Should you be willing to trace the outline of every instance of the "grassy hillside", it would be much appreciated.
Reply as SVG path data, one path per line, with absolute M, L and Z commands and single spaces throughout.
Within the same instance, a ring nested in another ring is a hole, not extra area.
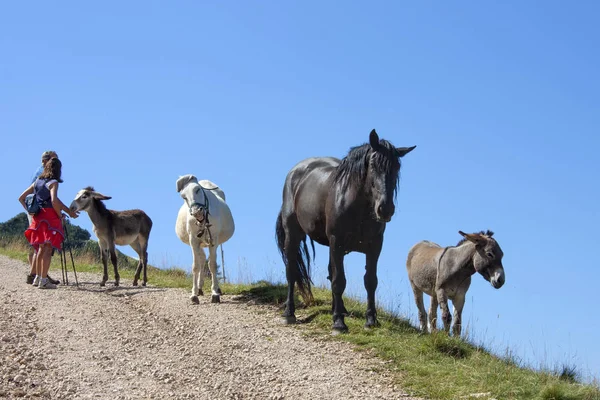
M 353 343 L 359 351 L 372 351 L 383 360 L 379 368 L 394 372 L 399 386 L 414 394 L 431 399 L 461 399 L 476 398 L 483 399 L 600 400 L 600 391 L 598 386 L 579 384 L 576 371 L 568 366 L 552 371 L 537 372 L 520 366 L 514 359 L 496 357 L 483 348 L 443 334 L 422 335 L 404 319 L 379 310 L 381 328 L 370 331 L 363 330 L 365 305 L 353 299 L 345 299 L 350 316 L 346 320 L 350 333 L 333 337 L 329 335 L 331 324 L 331 292 L 321 288 L 315 288 L 315 305 L 308 307 L 298 306 L 297 318 L 307 329 L 308 335 L 316 335 L 327 340 L 341 340 Z M 249 299 L 282 307 L 286 294 L 286 287 L 262 281 L 250 284 L 226 284 L 222 286 L 224 293 L 244 295 Z M 191 289 L 191 276 L 183 270 L 177 268 L 162 270 L 149 266 L 148 275 L 150 285 Z M 77 271 L 101 272 L 97 258 L 97 250 L 91 241 L 87 240 L 75 251 Z M 17 237 L 3 236 L 0 229 L 0 254 L 27 262 L 27 244 Z M 136 263 L 130 260 L 119 268 L 123 284 L 130 284 Z M 51 270 L 60 271 L 59 258 L 54 256 Z M 209 281 L 206 281 L 205 293 L 209 291 Z M 181 301 L 189 301 L 186 295 Z

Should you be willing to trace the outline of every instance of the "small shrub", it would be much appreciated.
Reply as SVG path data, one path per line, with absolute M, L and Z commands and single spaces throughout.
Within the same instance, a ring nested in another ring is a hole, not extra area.
M 572 365 L 566 365 L 565 363 L 560 371 L 557 375 L 558 376 L 560 380 L 571 383 L 575 383 L 578 382 L 579 378 L 579 374 L 576 367 Z
M 472 351 L 468 344 L 454 337 L 450 337 L 444 332 L 437 332 L 429 335 L 428 347 L 444 355 L 457 359 L 463 359 L 469 357 Z

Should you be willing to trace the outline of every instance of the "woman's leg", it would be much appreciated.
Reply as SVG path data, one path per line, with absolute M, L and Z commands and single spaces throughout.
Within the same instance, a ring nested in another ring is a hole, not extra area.
M 42 278 L 46 278 L 50 265 L 52 253 L 52 248 L 50 244 L 47 243 L 40 246 L 40 252 L 36 258 L 41 259 L 40 268 L 41 266 L 40 274 Z

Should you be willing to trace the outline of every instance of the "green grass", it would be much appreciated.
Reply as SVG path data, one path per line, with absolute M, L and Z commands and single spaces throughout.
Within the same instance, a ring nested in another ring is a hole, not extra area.
M 341 340 L 353 343 L 358 351 L 371 351 L 385 361 L 380 368 L 393 372 L 398 384 L 412 394 L 432 399 L 468 399 L 470 394 L 489 393 L 484 399 L 589 400 L 600 400 L 600 390 L 597 386 L 580 384 L 577 380 L 577 371 L 571 366 L 564 366 L 558 371 L 536 371 L 522 367 L 509 357 L 503 358 L 492 355 L 483 348 L 441 333 L 422 335 L 405 320 L 380 310 L 378 316 L 382 327 L 368 331 L 363 329 L 365 304 L 347 297 L 345 303 L 350 315 L 345 319 L 350 333 L 336 336 L 329 335 L 331 327 L 331 292 L 322 288 L 314 288 L 315 305 L 304 307 L 298 299 L 297 318 L 307 335 L 314 335 L 325 340 Z M 263 281 L 252 284 L 222 284 L 223 293 L 242 295 L 257 302 L 283 306 L 287 289 L 285 285 L 276 285 Z M 162 287 L 191 288 L 191 276 L 181 269 L 159 269 L 148 266 L 149 284 Z M 26 247 L 21 243 L 0 241 L 0 253 L 22 261 L 27 261 Z M 101 273 L 101 266 L 91 261 L 95 257 L 84 254 L 77 254 L 77 271 Z M 119 268 L 122 280 L 131 280 L 135 271 L 132 267 Z M 60 270 L 59 257 L 53 257 L 52 271 Z

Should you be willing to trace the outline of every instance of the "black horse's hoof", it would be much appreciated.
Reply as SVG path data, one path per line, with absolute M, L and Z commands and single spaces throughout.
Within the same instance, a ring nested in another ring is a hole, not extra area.
M 136 287 L 137 285 L 138 287 L 138 282 L 136 281 L 135 280 L 132 284 L 132 286 Z
M 211 303 L 220 303 L 220 296 L 218 295 L 213 294 L 211 297 Z
M 100 287 L 105 287 L 106 283 L 107 282 L 101 282 L 100 285 Z
M 119 282 L 117 280 L 114 284 L 115 287 L 118 287 L 119 286 Z
M 348 332 L 348 328 L 343 319 L 342 318 L 334 320 L 333 328 L 332 329 L 332 335 L 337 335 L 341 333 L 346 333 Z
M 146 281 L 145 280 L 142 284 L 142 286 L 146 287 L 147 285 Z
M 297 320 L 294 314 L 290 316 L 282 316 L 281 318 L 281 322 L 286 325 L 296 324 Z
M 375 328 L 379 328 L 380 326 L 380 324 L 378 320 L 376 319 L 367 319 L 366 324 L 365 322 L 364 328 L 365 330 L 369 330 Z
M 191 300 L 193 304 L 199 304 L 199 299 L 198 297 L 194 295 L 195 296 L 191 296 Z
M 341 334 L 345 334 L 348 333 L 348 329 L 347 327 L 339 328 L 334 327 L 331 332 L 331 333 L 332 336 L 336 336 Z
M 218 288 L 217 291 L 218 294 L 221 295 L 222 295 L 222 293 L 221 288 Z
M 198 295 L 200 296 L 204 296 L 203 290 L 201 289 L 200 288 Z

